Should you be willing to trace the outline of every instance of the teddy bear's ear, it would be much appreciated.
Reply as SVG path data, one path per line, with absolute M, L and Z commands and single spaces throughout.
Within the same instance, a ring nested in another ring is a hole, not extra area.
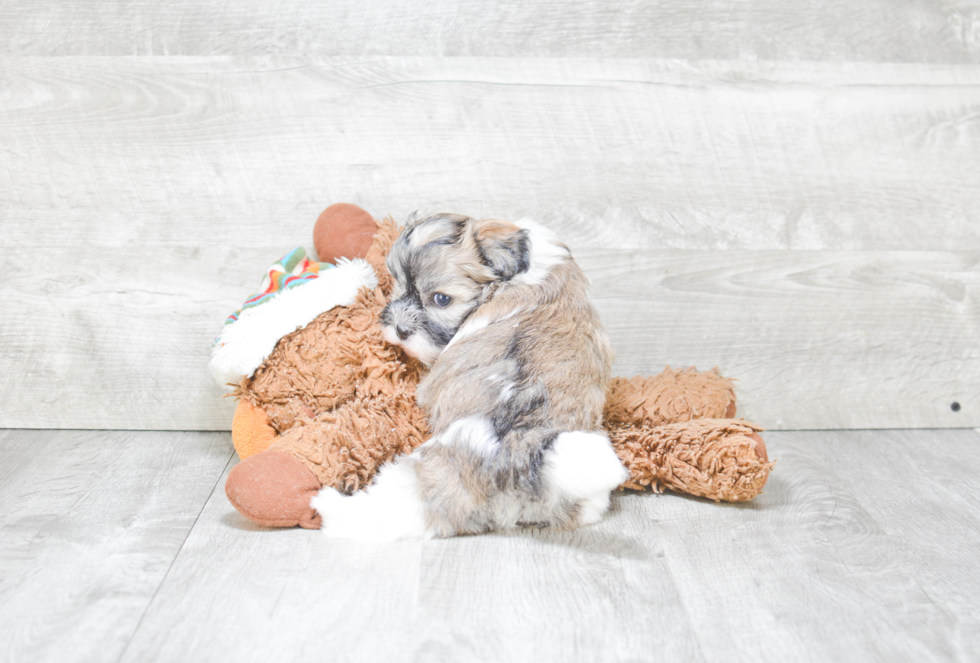
M 481 261 L 494 272 L 497 278 L 507 280 L 528 270 L 530 266 L 530 243 L 528 231 L 510 222 L 489 219 L 475 222 L 473 234 Z

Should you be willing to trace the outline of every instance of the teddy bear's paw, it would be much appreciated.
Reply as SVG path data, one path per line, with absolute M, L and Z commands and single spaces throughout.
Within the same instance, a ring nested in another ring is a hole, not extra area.
M 258 524 L 270 527 L 290 527 L 298 525 L 308 529 L 319 529 L 322 519 L 310 505 L 310 500 L 321 488 L 320 480 L 299 460 L 285 451 L 267 450 L 251 456 L 234 467 L 229 474 L 225 487 L 228 499 L 237 510 L 250 520 Z

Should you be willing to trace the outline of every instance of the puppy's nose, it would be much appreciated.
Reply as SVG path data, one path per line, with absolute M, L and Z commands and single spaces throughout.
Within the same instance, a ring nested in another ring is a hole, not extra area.
M 404 340 L 410 336 L 412 332 L 408 328 L 398 325 L 396 328 L 396 334 L 400 340 Z

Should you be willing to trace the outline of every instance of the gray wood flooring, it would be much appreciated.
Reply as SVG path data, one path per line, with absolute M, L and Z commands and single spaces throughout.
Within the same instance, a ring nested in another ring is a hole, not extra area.
M 246 522 L 228 503 L 221 488 L 233 455 L 227 433 L 12 431 L 0 432 L 0 655 L 2 661 L 708 661 L 977 660 L 980 656 L 980 507 L 980 434 L 972 430 L 838 431 L 768 433 L 769 450 L 779 462 L 762 496 L 746 505 L 722 505 L 672 494 L 621 494 L 601 524 L 571 533 L 526 532 L 438 541 L 372 545 L 322 539 L 316 531 L 263 529 Z

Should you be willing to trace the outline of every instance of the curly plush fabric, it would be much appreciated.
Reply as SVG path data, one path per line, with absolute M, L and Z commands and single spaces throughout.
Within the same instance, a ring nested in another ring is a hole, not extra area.
M 729 418 L 734 416 L 736 411 L 736 400 L 732 381 L 721 376 L 717 368 L 702 373 L 692 368 L 673 370 L 668 366 L 663 372 L 655 376 L 639 376 L 631 378 L 613 378 L 610 382 L 604 417 L 607 427 L 642 422 L 649 426 L 655 426 L 704 418 Z
M 762 429 L 745 421 L 725 419 L 699 419 L 690 421 L 653 427 L 646 424 L 613 426 L 608 431 L 617 454 L 630 472 L 630 479 L 621 487 L 640 490 L 649 489 L 658 492 L 669 489 L 715 500 L 737 502 L 749 500 L 761 491 L 774 464 L 769 461 L 759 433 Z
M 302 420 L 284 433 L 269 448 L 287 452 L 303 462 L 323 484 L 349 494 L 369 484 L 379 466 L 398 454 L 407 454 L 423 443 L 428 437 L 424 414 L 411 402 L 399 396 L 382 396 L 366 399 L 357 398 L 341 407 L 323 414 L 312 420 Z
M 302 462 L 322 483 L 348 493 L 369 484 L 379 466 L 398 453 L 409 453 L 429 436 L 424 414 L 415 403 L 415 388 L 421 376 L 422 365 L 384 341 L 377 321 L 393 284 L 383 261 L 399 231 L 390 220 L 378 223 L 378 231 L 365 259 L 376 269 L 379 286 L 372 290 L 362 289 L 350 305 L 333 308 L 319 315 L 312 323 L 283 337 L 255 375 L 240 382 L 238 396 L 264 411 L 273 430 L 279 434 L 268 449 L 288 453 Z
M 373 291 L 362 289 L 350 306 L 334 308 L 320 315 L 310 324 L 282 338 L 272 353 L 252 377 L 242 381 L 241 395 L 265 410 L 270 423 L 277 432 L 287 431 L 297 420 L 314 418 L 317 414 L 331 411 L 356 399 L 379 395 L 400 395 L 414 399 L 415 388 L 420 376 L 421 366 L 384 341 L 376 319 L 387 298 L 379 287 Z

